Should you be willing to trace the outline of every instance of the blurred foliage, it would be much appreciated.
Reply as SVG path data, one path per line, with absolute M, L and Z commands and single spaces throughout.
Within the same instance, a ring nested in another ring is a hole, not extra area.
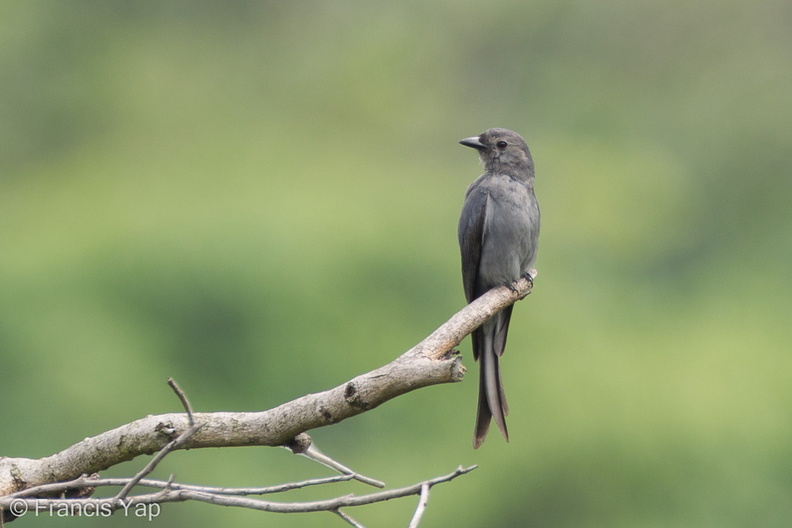
M 1 455 L 39 457 L 141 416 L 180 409 L 164 379 L 177 378 L 198 410 L 258 410 L 328 387 L 393 359 L 463 306 L 455 229 L 463 191 L 478 174 L 475 155 L 455 142 L 494 125 L 524 134 L 535 155 L 543 224 L 536 291 L 516 309 L 505 366 L 512 440 L 507 446 L 495 433 L 480 451 L 470 449 L 478 375 L 465 342 L 462 347 L 470 372 L 465 383 L 421 390 L 340 425 L 311 433 L 325 452 L 396 487 L 475 463 L 478 471 L 434 490 L 423 526 L 668 527 L 786 526 L 792 513 L 792 343 L 790 270 L 792 259 L 792 104 L 792 4 L 779 0 L 703 2 L 337 2 L 14 0 L 0 4 L 0 69 L 4 72 L 0 112 L 0 396 L 4 404 Z M 325 474 L 322 469 L 276 449 L 174 452 L 157 471 L 182 481 L 224 485 L 262 485 Z M 168 506 L 151 525 L 330 526 L 342 523 L 326 514 L 282 517 L 196 505 Z M 416 501 L 399 501 L 350 512 L 369 526 L 405 526 Z M 136 525 L 143 521 L 118 515 L 111 519 L 37 519 L 46 526 Z M 369 490 L 351 484 L 289 496 L 298 499 Z M 107 473 L 131 475 L 144 463 L 138 459 Z

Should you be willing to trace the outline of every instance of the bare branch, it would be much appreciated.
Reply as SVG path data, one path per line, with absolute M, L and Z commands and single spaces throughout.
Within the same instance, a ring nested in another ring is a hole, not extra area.
M 427 506 L 428 502 L 430 487 L 428 484 L 422 484 L 421 491 L 418 505 L 409 525 L 408 524 L 408 528 L 417 528 L 420 522 L 424 512 Z
M 318 462 L 323 465 L 344 475 L 348 475 L 352 478 L 363 483 L 383 489 L 386 485 L 382 482 L 365 476 L 358 473 L 329 457 L 322 452 L 313 444 L 300 455 Z
M 192 408 L 189 401 L 184 392 L 176 382 L 174 379 L 169 377 L 167 380 L 168 385 L 173 389 L 177 396 L 180 400 L 187 414 L 189 427 L 190 426 L 191 428 L 194 424 L 193 413 Z
M 51 456 L 39 459 L 0 457 L 0 496 L 42 484 L 75 479 L 83 473 L 92 474 L 141 455 L 158 453 L 175 440 L 170 449 L 243 446 L 284 446 L 309 429 L 330 425 L 370 410 L 393 398 L 420 388 L 437 384 L 462 381 L 465 370 L 460 358 L 452 349 L 467 335 L 499 311 L 528 295 L 533 285 L 525 279 L 519 279 L 510 287 L 495 288 L 461 310 L 425 339 L 387 365 L 352 379 L 334 388 L 301 397 L 269 410 L 258 412 L 240 412 L 192 413 L 187 399 L 182 399 L 188 414 L 174 413 L 146 417 L 86 439 Z M 195 422 L 202 424 L 201 429 L 185 436 Z M 173 383 L 177 395 L 185 394 Z M 198 493 L 182 490 L 177 493 Z
M 494 288 L 469 304 L 412 349 L 406 353 L 423 354 L 433 357 L 441 357 L 459 343 L 470 333 L 503 309 L 524 298 L 531 293 L 533 284 L 523 277 L 512 283 L 513 289 L 505 286 Z M 537 270 L 530 270 L 531 275 L 535 277 Z
M 167 443 L 149 462 L 146 466 L 142 469 L 124 485 L 115 497 L 119 501 L 124 500 L 129 493 L 145 476 L 150 474 L 167 454 L 176 449 L 182 445 L 204 425 L 195 425 L 195 420 L 193 419 L 192 408 L 186 395 L 173 378 L 168 378 L 168 383 L 179 398 L 187 415 L 187 422 L 191 427 L 185 431 L 177 438 Z M 173 474 L 168 480 L 168 485 L 173 479 Z
M 168 453 L 184 444 L 187 440 L 201 428 L 203 424 L 195 425 L 191 406 L 184 392 L 178 385 L 173 378 L 168 378 L 167 382 L 179 398 L 187 414 L 188 423 L 190 427 L 175 439 L 164 446 L 141 471 L 140 471 L 126 484 L 122 488 L 114 498 L 120 501 L 126 498 L 129 493 L 142 479 L 153 471 L 159 463 Z M 168 482 L 172 481 L 173 477 L 172 474 Z
M 137 486 L 162 489 L 181 490 L 187 490 L 220 495 L 237 495 L 242 496 L 271 494 L 284 492 L 307 487 L 353 480 L 354 475 L 339 475 L 335 476 L 312 479 L 296 482 L 264 487 L 246 488 L 235 488 L 192 485 L 173 482 L 172 480 L 164 481 L 144 478 L 137 482 Z M 106 487 L 125 486 L 134 479 L 130 478 L 93 478 L 82 476 L 76 479 L 66 482 L 51 483 L 29 488 L 6 496 L 8 498 L 34 497 L 58 494 L 80 488 L 91 487 L 97 488 Z
M 366 527 L 341 510 L 332 511 L 346 522 L 352 526 L 356 528 L 366 528 Z
M 182 433 L 179 437 L 165 445 L 149 462 L 142 470 L 131 479 L 124 486 L 114 498 L 119 501 L 125 499 L 128 494 L 146 475 L 150 474 L 167 454 L 183 445 L 186 441 L 202 427 L 202 423 L 197 425 L 193 425 L 188 429 Z
M 136 495 L 120 500 L 115 497 L 105 498 L 82 498 L 78 499 L 44 498 L 0 497 L 0 509 L 7 510 L 13 505 L 18 509 L 24 504 L 28 511 L 62 509 L 88 511 L 114 511 L 140 504 L 159 504 L 173 502 L 198 501 L 223 506 L 238 507 L 262 511 L 281 513 L 301 513 L 327 511 L 335 512 L 342 508 L 361 506 L 403 497 L 420 494 L 424 486 L 431 487 L 437 484 L 450 481 L 473 470 L 476 466 L 465 468 L 460 467 L 452 473 L 406 487 L 357 496 L 349 495 L 326 500 L 306 502 L 282 503 L 229 495 L 223 495 L 188 489 L 166 488 L 154 493 Z M 88 481 L 92 486 L 96 483 Z

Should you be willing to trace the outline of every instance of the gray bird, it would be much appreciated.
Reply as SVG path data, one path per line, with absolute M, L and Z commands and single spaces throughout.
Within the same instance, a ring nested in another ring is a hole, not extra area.
M 468 303 L 495 287 L 505 285 L 513 289 L 513 282 L 522 277 L 533 280 L 529 272 L 535 264 L 540 223 L 539 205 L 534 194 L 534 165 L 528 146 L 520 135 L 507 129 L 492 128 L 478 136 L 460 140 L 461 144 L 478 150 L 486 172 L 471 184 L 466 193 L 458 228 L 464 290 Z M 472 346 L 474 359 L 480 362 L 479 400 L 473 446 L 478 449 L 486 437 L 492 417 L 508 442 L 508 433 L 505 420 L 508 409 L 503 387 L 499 362 L 505 347 L 509 323 L 513 307 L 509 306 L 472 333 Z

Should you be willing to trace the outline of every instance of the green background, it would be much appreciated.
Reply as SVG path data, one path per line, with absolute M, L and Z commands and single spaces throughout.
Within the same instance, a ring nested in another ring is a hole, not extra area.
M 200 411 L 266 409 L 303 394 L 323 390 L 388 362 L 420 340 L 464 305 L 455 228 L 464 190 L 480 171 L 475 153 L 455 143 L 494 125 L 521 132 L 533 150 L 543 221 L 535 292 L 516 307 L 504 364 L 512 440 L 506 445 L 495 430 L 481 450 L 471 450 L 478 373 L 466 341 L 461 347 L 469 373 L 464 383 L 423 389 L 341 424 L 311 433 L 322 450 L 364 473 L 399 487 L 475 463 L 479 470 L 434 489 L 421 527 L 703 527 L 788 526 L 792 513 L 792 206 L 792 5 L 786 0 L 683 2 L 607 1 L 199 2 L 13 0 L 0 4 L 0 399 L 3 411 L 0 455 L 38 458 L 141 416 L 181 410 L 164 379 L 174 376 Z M 280 449 L 242 448 L 172 453 L 155 475 L 198 484 L 259 486 L 329 474 L 323 468 Z M 166 506 L 151 526 L 345 526 L 330 513 L 289 516 L 188 504 Z M 347 511 L 369 527 L 406 526 L 416 503 L 414 498 Z M 24 519 L 30 526 L 141 526 L 144 521 L 117 514 L 111 519 Z M 358 483 L 286 496 L 298 500 L 370 491 Z M 146 462 L 141 458 L 104 474 L 132 475 Z

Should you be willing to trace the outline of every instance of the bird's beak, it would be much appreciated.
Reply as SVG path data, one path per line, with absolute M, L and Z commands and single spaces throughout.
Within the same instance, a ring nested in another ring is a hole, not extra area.
M 478 136 L 473 136 L 475 137 L 470 137 L 460 140 L 459 143 L 465 146 L 471 147 L 480 150 L 486 150 L 486 146 L 481 142 Z

